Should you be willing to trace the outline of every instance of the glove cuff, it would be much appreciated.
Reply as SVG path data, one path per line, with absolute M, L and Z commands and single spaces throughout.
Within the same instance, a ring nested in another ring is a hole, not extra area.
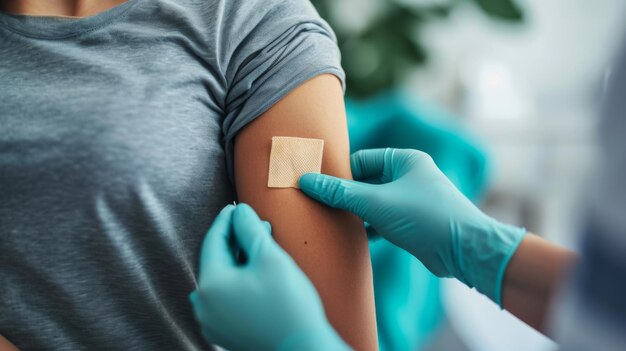
M 305 351 L 328 350 L 338 350 L 336 351 L 352 350 L 329 324 L 328 324 L 321 328 L 302 330 L 293 334 L 286 338 L 282 344 L 276 349 L 279 351 Z
M 485 224 L 470 230 L 464 234 L 465 238 L 460 251 L 462 255 L 459 260 L 463 277 L 459 279 L 469 286 L 474 287 L 480 292 L 488 297 L 502 308 L 501 296 L 502 292 L 502 283 L 507 266 L 526 233 L 526 229 L 504 224 L 490 218 Z

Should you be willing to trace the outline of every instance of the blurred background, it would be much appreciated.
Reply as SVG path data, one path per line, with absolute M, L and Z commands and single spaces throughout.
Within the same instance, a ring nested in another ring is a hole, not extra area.
M 312 0 L 314 5 L 337 33 L 349 84 L 346 97 L 352 150 L 370 147 L 413 147 L 430 153 L 443 171 L 474 201 L 487 213 L 502 221 L 514 223 L 567 247 L 576 248 L 578 210 L 583 206 L 585 184 L 593 168 L 596 150 L 595 131 L 605 81 L 610 72 L 610 63 L 626 29 L 623 25 L 626 2 L 618 0 Z M 379 243 L 372 246 L 380 340 L 382 350 L 554 350 L 556 345 L 504 312 L 474 291 L 450 280 L 436 278 L 404 253 Z

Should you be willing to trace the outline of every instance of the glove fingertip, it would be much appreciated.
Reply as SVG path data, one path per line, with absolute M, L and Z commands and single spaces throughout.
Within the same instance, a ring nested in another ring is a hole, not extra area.
M 307 193 L 309 193 L 315 190 L 316 186 L 316 181 L 319 174 L 315 173 L 306 173 L 300 177 L 299 182 L 298 184 L 301 190 Z
M 382 238 L 382 237 L 379 232 L 374 229 L 369 223 L 365 222 L 365 227 L 368 239 L 368 240 L 373 241 L 377 241 Z
M 241 202 L 235 207 L 234 207 L 236 212 L 243 213 L 247 215 L 249 215 L 256 214 L 256 213 L 251 206 L 246 203 Z
M 263 220 L 262 222 L 265 227 L 269 233 L 272 233 L 272 227 L 270 222 L 266 221 Z
M 193 290 L 188 296 L 188 298 L 190 302 L 192 305 L 196 305 L 197 304 L 200 297 L 199 298 L 199 294 L 197 290 Z

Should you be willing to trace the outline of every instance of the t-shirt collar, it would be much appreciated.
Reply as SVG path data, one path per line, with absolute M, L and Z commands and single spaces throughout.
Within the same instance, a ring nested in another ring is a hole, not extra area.
M 15 33 L 29 37 L 41 39 L 62 39 L 74 36 L 97 29 L 114 21 L 121 16 L 140 0 L 129 0 L 124 3 L 93 16 L 81 18 L 64 17 L 21 15 L 8 13 L 0 11 L 0 26 L 3 26 Z

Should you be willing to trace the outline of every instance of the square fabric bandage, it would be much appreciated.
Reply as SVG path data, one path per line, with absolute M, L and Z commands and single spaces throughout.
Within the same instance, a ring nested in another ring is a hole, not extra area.
M 272 144 L 270 158 L 268 184 L 268 188 L 299 188 L 298 185 L 299 178 L 306 173 L 320 173 L 321 169 L 323 152 L 324 140 L 320 139 L 315 139 L 292 137 L 272 137 Z

